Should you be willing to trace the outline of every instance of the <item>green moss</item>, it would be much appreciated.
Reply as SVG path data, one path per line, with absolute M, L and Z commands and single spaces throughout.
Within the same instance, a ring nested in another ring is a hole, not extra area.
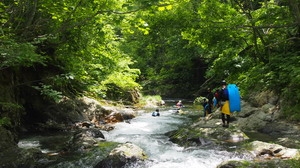
M 300 159 L 299 158 L 297 159 L 291 159 L 286 161 L 288 164 L 289 165 L 292 167 L 296 167 L 294 168 L 299 167 L 300 167 Z
M 100 142 L 98 143 L 98 147 L 102 149 L 107 149 L 108 148 L 112 149 L 116 147 L 118 147 L 116 146 L 120 144 L 116 142 L 111 142 L 107 141 L 105 142 Z
M 194 146 L 196 142 L 197 144 L 198 142 L 199 137 L 203 137 L 203 135 L 201 131 L 196 129 L 185 128 L 181 128 L 181 129 L 167 133 L 167 136 L 170 137 L 170 141 L 171 141 L 179 145 L 187 147 L 188 146 Z
M 246 160 L 240 161 L 229 161 L 222 165 L 221 167 L 227 167 L 244 168 L 270 168 L 277 167 L 292 168 L 299 167 L 300 165 L 300 164 L 299 160 L 292 159 L 290 160 L 283 160 L 279 159 L 277 160 L 259 161 L 244 161 Z
M 295 104 L 291 105 L 283 105 L 283 116 L 281 116 L 289 120 L 294 121 L 298 121 L 296 122 L 300 121 L 300 104 Z

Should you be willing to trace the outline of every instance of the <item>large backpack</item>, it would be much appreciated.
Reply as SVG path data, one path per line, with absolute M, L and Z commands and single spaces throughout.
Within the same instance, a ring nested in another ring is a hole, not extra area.
M 234 84 L 230 84 L 227 86 L 229 98 L 230 112 L 240 112 L 241 110 L 241 104 L 240 95 L 238 87 Z

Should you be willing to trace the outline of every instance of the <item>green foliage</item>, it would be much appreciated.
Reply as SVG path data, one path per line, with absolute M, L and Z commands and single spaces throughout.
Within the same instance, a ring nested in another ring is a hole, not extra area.
M 138 106 L 144 107 L 145 105 L 149 104 L 154 105 L 158 105 L 156 104 L 161 103 L 162 99 L 163 98 L 159 95 L 141 95 L 140 102 L 139 100 Z
M 62 15 L 57 9 L 53 9 L 52 18 L 57 21 L 58 25 L 70 27 L 67 37 L 74 41 L 68 41 L 63 45 L 59 46 L 57 53 L 59 59 L 65 66 L 65 70 L 73 75 L 74 79 L 78 83 L 89 92 L 94 92 L 95 95 L 105 98 L 108 98 L 106 91 L 119 90 L 115 92 L 127 92 L 130 90 L 139 89 L 140 87 L 135 81 L 139 74 L 139 69 L 131 69 L 129 66 L 132 62 L 130 57 L 122 52 L 119 45 L 122 40 L 119 35 L 121 21 L 126 20 L 126 16 L 113 15 L 114 11 L 121 8 L 122 3 L 112 3 L 96 2 L 90 3 L 84 3 L 77 6 L 75 4 L 64 5 L 65 7 L 70 6 L 76 6 L 73 10 L 69 11 Z M 73 13 L 74 18 L 76 15 L 78 20 L 68 20 L 68 13 Z M 62 31 L 60 34 L 64 37 L 66 32 Z M 65 25 L 65 22 L 72 22 L 68 25 Z M 120 97 L 123 94 L 119 94 Z
M 138 69 L 130 68 L 132 62 L 130 55 L 126 55 L 121 49 L 120 44 L 122 41 L 122 28 L 129 24 L 127 14 L 129 9 L 135 10 L 140 8 L 140 2 L 116 1 L 92 1 L 82 2 L 72 0 L 51 2 L 46 0 L 41 1 L 28 1 L 12 2 L 6 1 L 4 6 L 1 2 L 0 9 L 12 15 L 3 15 L 3 28 L 5 36 L 1 37 L 0 48 L 1 56 L 1 69 L 12 67 L 34 67 L 37 63 L 41 63 L 47 67 L 57 67 L 60 72 L 50 72 L 52 76 L 46 76 L 44 80 L 44 84 L 35 88 L 40 90 L 42 94 L 57 101 L 61 96 L 61 94 L 70 91 L 76 93 L 80 93 L 84 91 L 91 92 L 95 91 L 97 95 L 106 96 L 107 91 L 116 88 L 122 92 L 129 92 L 127 91 L 141 88 L 135 81 L 140 73 Z
M 299 159 L 300 160 L 298 155 L 298 158 L 293 159 L 289 159 L 286 161 L 289 166 L 294 167 L 299 167 L 300 165 Z
M 19 126 L 20 122 L 20 117 L 23 113 L 21 112 L 24 112 L 24 107 L 16 103 L 10 102 L 0 102 L 0 109 L 1 113 L 0 120 L 0 126 L 12 127 L 13 128 L 15 126 Z
M 49 99 L 51 100 L 55 100 L 53 101 L 58 102 L 60 101 L 62 97 L 62 93 L 53 89 L 51 85 L 46 85 L 42 83 L 41 82 L 40 86 L 34 86 L 32 87 L 36 89 L 36 90 L 40 91 L 40 94 L 44 96 L 44 97 Z
M 207 101 L 209 100 L 205 97 L 199 96 L 201 97 L 196 97 L 193 102 L 195 104 L 201 104 L 205 102 L 206 101 Z
M 43 64 L 43 66 L 46 60 L 43 56 L 36 54 L 35 49 L 36 51 L 36 47 L 29 43 L 21 43 L 15 42 L 15 41 L 4 37 L 0 38 L 0 52 L 1 58 L 0 70 L 10 67 L 29 67 L 37 63 Z
M 193 5 L 186 1 L 174 1 L 171 3 L 167 1 L 160 3 L 164 5 L 153 6 L 150 10 L 141 12 L 137 15 L 141 18 L 134 20 L 138 23 L 131 27 L 131 33 L 126 33 L 124 47 L 122 48 L 136 48 L 133 50 L 128 50 L 128 52 L 134 52 L 133 56 L 136 62 L 133 66 L 141 70 L 141 75 L 139 80 L 143 87 L 144 94 L 157 94 L 165 96 L 177 96 L 190 97 L 196 88 L 194 84 L 199 83 L 202 77 L 195 67 L 202 61 L 198 59 L 198 48 L 192 46 L 188 46 L 188 41 L 182 38 L 182 31 L 193 24 L 194 20 L 196 23 L 197 17 L 193 10 Z M 196 74 L 201 77 L 195 79 Z
M 194 93 L 199 90 L 204 82 L 212 88 L 217 87 L 221 80 L 225 79 L 230 83 L 235 83 L 239 86 L 242 96 L 246 97 L 252 90 L 273 90 L 286 100 L 285 105 L 291 107 L 298 104 L 299 98 L 299 84 L 299 25 L 298 10 L 292 6 L 300 6 L 298 1 L 281 2 L 269 0 L 265 1 L 252 1 L 186 0 L 172 1 L 166 0 L 158 1 L 142 0 L 130 1 L 120 0 L 104 1 L 100 0 L 86 1 L 65 0 L 52 2 L 47 0 L 38 1 L 6 1 L 0 3 L 1 19 L 0 38 L 1 70 L 12 67 L 15 71 L 21 67 L 27 67 L 35 72 L 36 65 L 42 64 L 45 68 L 54 67 L 58 69 L 41 77 L 44 84 L 35 88 L 40 90 L 42 94 L 52 99 L 57 100 L 70 89 L 75 93 L 88 92 L 103 98 L 122 99 L 134 91 L 143 89 L 144 93 L 155 95 L 185 97 L 194 97 Z
M 147 101 L 161 101 L 162 99 L 160 95 L 144 95 L 146 96 L 142 96 L 142 101 L 146 102 Z
M 300 105 L 298 104 L 291 104 L 291 102 L 285 101 L 286 102 L 283 102 L 287 104 L 283 104 L 283 109 L 282 107 L 283 115 L 282 117 L 290 120 L 293 121 L 299 122 L 300 120 L 300 112 L 299 114 Z
M 14 111 L 19 110 L 24 108 L 20 105 L 15 103 L 5 102 L 0 102 L 1 110 L 4 111 Z
M 0 126 L 11 126 L 11 122 L 10 118 L 6 117 L 2 117 L 4 118 L 0 118 Z
M 210 67 L 206 73 L 206 78 L 211 78 L 210 84 L 212 85 L 224 78 L 231 83 L 237 83 L 241 89 L 242 96 L 245 97 L 254 90 L 273 90 L 280 94 L 292 103 L 285 103 L 290 105 L 299 102 L 298 93 L 299 72 L 297 64 L 299 64 L 299 56 L 297 47 L 297 40 L 291 40 L 297 37 L 298 30 L 295 30 L 294 23 L 293 13 L 287 5 L 281 5 L 272 1 L 266 1 L 259 3 L 249 2 L 253 8 L 250 8 L 241 1 L 237 1 L 230 3 L 215 1 L 204 1 L 196 7 L 198 7 L 199 17 L 201 17 L 201 22 L 199 22 L 199 28 L 191 27 L 187 31 L 183 32 L 184 38 L 190 41 L 190 45 L 192 44 L 196 45 L 203 50 L 203 56 L 208 59 Z

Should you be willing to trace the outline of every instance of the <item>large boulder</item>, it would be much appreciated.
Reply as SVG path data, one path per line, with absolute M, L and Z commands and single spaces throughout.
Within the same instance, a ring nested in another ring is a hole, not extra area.
M 277 104 L 279 100 L 279 96 L 272 91 L 266 90 L 268 91 L 264 91 L 254 92 L 253 93 L 248 95 L 247 98 L 247 100 L 252 106 L 257 107 L 261 107 L 266 104 L 270 104 L 275 105 Z
M 244 167 L 251 168 L 264 167 L 262 168 L 276 167 L 293 168 L 299 165 L 299 160 L 300 156 L 299 149 L 286 148 L 286 147 L 276 144 L 269 143 L 258 141 L 254 141 L 247 145 L 248 149 L 249 147 L 249 151 L 253 156 L 254 160 L 241 160 L 235 161 L 237 160 L 226 161 L 217 166 L 217 168 L 229 168 Z
M 289 159 L 300 158 L 300 153 L 299 149 L 295 149 L 289 148 L 276 144 L 269 143 L 258 141 L 254 141 L 249 144 L 250 149 L 250 152 L 258 159 L 269 159 L 267 160 L 279 158 L 282 159 Z
M 118 167 L 122 167 L 126 165 L 127 164 L 133 163 L 139 161 L 143 161 L 147 159 L 147 156 L 145 152 L 139 147 L 131 143 L 127 143 L 123 144 L 120 144 L 117 148 L 113 149 L 107 157 L 96 165 L 94 168 L 105 168 Z
M 15 139 L 14 138 L 16 137 L 12 134 L 13 133 L 9 131 L 1 126 L 0 127 L 0 151 L 2 151 L 12 147 L 17 147 L 17 143 Z
M 243 130 L 250 131 L 258 131 L 264 129 L 268 125 L 271 123 L 277 122 L 277 121 L 279 117 L 279 110 L 278 106 L 269 103 L 267 104 L 261 105 L 263 106 L 259 108 L 251 106 L 252 105 L 243 101 L 242 102 L 242 111 L 237 113 L 233 113 L 232 116 L 238 119 L 237 120 L 236 122 L 238 127 Z
M 96 128 L 88 128 L 86 129 L 82 129 L 77 131 L 69 141 L 68 144 L 67 149 L 72 151 L 76 151 L 83 152 L 94 147 L 95 146 L 97 146 L 99 142 L 104 141 L 105 141 L 105 137 L 104 136 L 100 130 Z
M 124 122 L 124 121 L 128 122 L 136 116 L 136 112 L 133 109 L 129 108 L 121 108 L 115 107 L 103 106 L 104 109 L 110 112 L 109 113 L 109 114 L 105 116 L 104 120 L 106 124 L 107 123 L 111 123 Z
M 57 104 L 45 105 L 44 109 L 35 108 L 36 113 L 28 113 L 28 121 L 34 121 L 29 123 L 25 123 L 26 127 L 28 128 L 23 130 L 33 130 L 38 132 L 53 131 L 64 131 L 69 129 L 73 129 L 79 127 L 90 127 L 95 126 L 102 129 L 106 130 L 110 130 L 113 128 L 110 126 L 107 128 L 105 124 L 109 123 L 113 123 L 126 121 L 131 119 L 135 117 L 135 113 L 132 108 L 128 108 L 120 106 L 113 106 L 106 102 L 100 102 L 94 99 L 87 97 L 83 97 L 76 99 L 72 99 L 65 97 Z
M 18 146 L 11 132 L 0 126 L 0 159 L 0 166 L 1 168 L 8 167 L 12 168 L 23 167 L 35 167 L 33 166 L 38 164 L 36 163 L 34 162 L 37 161 L 43 157 L 43 155 L 40 150 L 36 149 L 24 149 L 18 148 Z

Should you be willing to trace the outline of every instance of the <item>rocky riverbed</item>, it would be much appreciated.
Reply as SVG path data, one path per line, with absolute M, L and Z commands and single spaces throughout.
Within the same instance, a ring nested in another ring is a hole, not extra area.
M 219 109 L 215 109 L 213 113 L 206 117 L 200 117 L 194 120 L 193 124 L 175 131 L 169 133 L 170 140 L 183 146 L 204 146 L 213 144 L 214 145 L 221 145 L 226 148 L 226 143 L 237 143 L 242 144 L 238 150 L 244 153 L 248 153 L 253 157 L 253 161 L 231 161 L 222 163 L 219 167 L 225 168 L 234 167 L 294 167 L 296 163 L 299 167 L 299 159 L 300 155 L 299 151 L 300 147 L 300 143 L 299 138 L 300 128 L 298 123 L 292 123 L 279 119 L 280 113 L 278 106 L 270 104 L 266 104 L 259 108 L 251 106 L 250 103 L 242 102 L 242 112 L 232 113 L 229 128 L 222 127 L 222 124 Z
M 2 130 L 2 135 L 6 135 L 4 141 L 0 142 L 2 146 L 1 158 L 0 167 L 18 167 L 45 166 L 64 161 L 64 159 L 75 159 L 80 156 L 87 162 L 91 162 L 98 167 L 111 163 L 110 158 L 117 165 L 125 165 L 127 161 L 133 162 L 147 160 L 147 154 L 138 147 L 133 144 L 120 144 L 107 142 L 100 130 L 108 131 L 114 129 L 114 123 L 121 122 L 128 122 L 138 114 L 138 110 L 133 107 L 125 106 L 114 106 L 108 103 L 99 103 L 98 101 L 88 98 L 83 98 L 75 103 L 72 101 L 62 103 L 64 108 L 76 105 L 76 110 L 69 113 L 63 114 L 63 118 L 68 118 L 67 122 L 56 116 L 51 118 L 46 122 L 35 125 L 35 131 L 40 129 L 40 132 L 54 131 L 70 133 L 68 140 L 59 149 L 54 152 L 43 152 L 36 148 L 26 149 L 20 148 L 14 142 L 13 137 L 9 132 Z M 300 128 L 298 123 L 291 123 L 280 119 L 280 109 L 275 104 L 267 103 L 259 107 L 255 107 L 246 102 L 242 102 L 242 112 L 232 114 L 231 121 L 229 128 L 225 128 L 221 126 L 220 112 L 217 108 L 208 118 L 199 117 L 203 114 L 197 113 L 181 113 L 187 117 L 193 118 L 193 123 L 180 129 L 167 133 L 171 141 L 185 147 L 212 145 L 219 145 L 226 148 L 226 143 L 243 143 L 239 149 L 227 149 L 230 150 L 238 150 L 248 154 L 253 157 L 253 161 L 232 161 L 222 163 L 219 167 L 258 167 L 265 167 L 275 165 L 281 165 L 284 167 L 292 167 L 298 163 L 300 145 L 299 138 Z M 153 108 L 160 104 L 152 101 Z M 30 132 L 25 127 L 25 132 Z M 69 156 L 72 152 L 73 156 Z M 121 155 L 123 159 L 119 159 Z

